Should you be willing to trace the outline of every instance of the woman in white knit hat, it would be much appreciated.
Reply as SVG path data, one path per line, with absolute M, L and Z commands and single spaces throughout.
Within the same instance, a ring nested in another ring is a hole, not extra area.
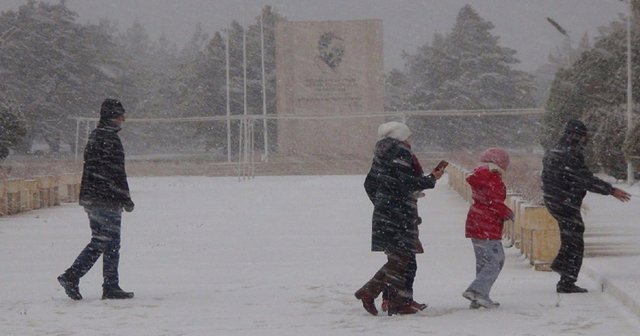
M 362 302 L 363 306 L 371 315 L 377 315 L 378 312 L 374 301 L 384 289 L 389 292 L 388 314 L 413 314 L 425 307 L 412 300 L 412 284 L 415 273 L 415 254 L 421 250 L 417 228 L 419 218 L 417 213 L 415 194 L 425 189 L 434 188 L 436 181 L 443 175 L 443 169 L 435 170 L 425 176 L 411 149 L 408 139 L 411 133 L 405 124 L 398 122 L 389 122 L 381 125 L 378 130 L 379 140 L 376 144 L 372 165 L 364 184 L 367 193 L 374 206 L 372 222 L 372 251 L 383 251 L 387 255 L 388 261 L 373 277 L 354 294 Z

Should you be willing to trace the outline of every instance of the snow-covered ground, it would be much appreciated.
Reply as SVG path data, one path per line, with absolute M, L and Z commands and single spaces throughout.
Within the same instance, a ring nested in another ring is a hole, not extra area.
M 70 204 L 9 217 L 0 217 L 0 335 L 415 335 L 640 335 L 638 318 L 607 294 L 599 291 L 599 283 L 582 276 L 580 283 L 592 290 L 589 294 L 558 295 L 554 292 L 557 275 L 533 270 L 514 248 L 508 249 L 506 265 L 492 292 L 493 298 L 503 304 L 496 310 L 471 310 L 460 295 L 474 276 L 473 249 L 463 233 L 463 224 L 468 205 L 446 185 L 446 176 L 420 202 L 420 212 L 424 221 L 420 233 L 427 253 L 418 256 L 418 274 L 415 284 L 415 299 L 430 304 L 426 311 L 410 316 L 370 316 L 352 295 L 386 260 L 382 254 L 369 252 L 371 206 L 363 190 L 363 176 L 296 176 L 292 177 L 260 177 L 240 183 L 236 178 L 183 177 L 131 178 L 130 182 L 136 207 L 134 213 L 124 213 L 120 272 L 122 288 L 135 291 L 136 298 L 124 301 L 101 301 L 101 261 L 81 280 L 80 288 L 85 300 L 77 302 L 69 300 L 55 279 L 73 260 L 88 241 L 90 233 L 86 216 L 78 205 Z M 616 264 L 616 257 L 608 257 L 608 266 L 638 269 L 638 265 Z M 632 216 L 638 200 L 634 199 L 620 218 Z M 590 242 L 606 241 L 611 235 L 589 235 Z M 594 203 L 592 213 L 598 218 L 600 204 Z M 588 227 L 594 223 L 587 214 Z

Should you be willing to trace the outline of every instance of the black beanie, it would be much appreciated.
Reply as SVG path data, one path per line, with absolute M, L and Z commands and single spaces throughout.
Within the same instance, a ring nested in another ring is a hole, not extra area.
M 587 129 L 583 122 L 579 121 L 581 120 L 572 119 L 567 122 L 565 126 L 565 133 L 569 133 L 576 134 L 582 136 L 588 135 L 587 134 Z
M 106 98 L 101 105 L 100 116 L 101 119 L 113 119 L 117 117 L 125 114 L 125 110 L 124 110 L 123 106 L 119 100 L 110 98 Z

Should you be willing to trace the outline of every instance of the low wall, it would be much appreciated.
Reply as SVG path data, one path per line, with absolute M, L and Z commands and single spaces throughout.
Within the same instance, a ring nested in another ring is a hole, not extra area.
M 39 176 L 27 179 L 8 179 L 0 180 L 0 215 L 11 215 L 35 209 L 54 206 L 69 202 L 77 202 L 79 193 L 81 174 L 63 174 L 57 175 Z
M 544 206 L 530 203 L 519 194 L 508 193 L 506 203 L 514 213 L 514 221 L 505 221 L 503 229 L 503 237 L 507 242 L 509 246 L 515 246 L 530 262 L 538 270 L 550 270 L 549 266 L 557 254 L 560 246 L 560 236 L 557 223 Z M 468 202 L 472 203 L 472 194 L 470 186 L 466 182 L 466 178 L 471 172 L 451 163 L 446 170 L 449 176 L 449 185 Z

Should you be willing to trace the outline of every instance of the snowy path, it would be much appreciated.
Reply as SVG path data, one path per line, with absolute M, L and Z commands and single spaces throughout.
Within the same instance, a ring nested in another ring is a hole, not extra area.
M 493 291 L 493 298 L 503 304 L 498 310 L 468 310 L 468 302 L 459 295 L 472 279 L 474 264 L 470 243 L 462 236 L 467 204 L 442 181 L 420 201 L 420 211 L 424 221 L 420 232 L 427 253 L 418 256 L 418 273 L 415 286 L 415 298 L 430 305 L 426 311 L 413 316 L 369 316 L 352 294 L 384 261 L 383 255 L 369 252 L 371 207 L 362 187 L 363 176 L 297 177 L 260 177 L 241 184 L 234 178 L 177 177 L 163 178 L 135 178 L 130 180 L 136 207 L 133 213 L 124 215 L 121 261 L 121 284 L 124 289 L 135 291 L 136 298 L 128 301 L 101 301 L 101 260 L 82 281 L 80 287 L 84 300 L 75 303 L 67 298 L 54 278 L 70 264 L 89 239 L 88 219 L 80 207 L 71 204 L 10 217 L 0 217 L 0 335 L 390 335 L 638 335 L 638 320 L 625 315 L 619 305 L 594 289 L 587 295 L 564 295 L 560 299 L 554 291 L 557 275 L 533 271 L 514 249 L 508 249 L 506 266 Z

